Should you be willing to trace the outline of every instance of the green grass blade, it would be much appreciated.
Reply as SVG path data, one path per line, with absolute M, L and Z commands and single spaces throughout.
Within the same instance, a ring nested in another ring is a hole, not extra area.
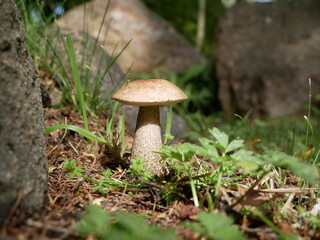
M 106 77 L 105 76 L 109 71 L 111 67 L 117 60 L 124 51 L 129 45 L 131 43 L 132 39 L 129 41 L 128 41 L 118 54 L 114 54 L 114 53 L 111 54 L 112 58 L 103 74 L 102 73 L 102 78 Z M 116 47 L 115 48 L 116 50 Z M 114 86 L 114 83 L 113 84 Z
M 126 149 L 125 138 L 125 120 L 123 112 L 119 119 L 119 140 L 121 143 L 121 150 L 120 155 L 122 158 L 124 154 Z
M 309 93 L 308 110 L 308 116 L 304 116 L 305 119 L 307 120 L 306 133 L 305 145 L 306 149 L 308 149 L 309 135 L 309 130 L 311 126 L 312 128 L 312 126 L 309 119 L 310 119 L 311 114 L 312 94 L 312 89 L 311 80 L 309 77 Z
M 233 114 L 240 119 L 243 123 L 249 133 L 250 137 L 253 137 L 253 134 L 250 128 L 243 117 L 237 114 Z
M 82 114 L 83 116 L 85 128 L 87 130 L 89 130 L 86 108 L 83 91 L 81 85 L 80 77 L 79 76 L 78 69 L 75 56 L 72 39 L 71 40 L 70 34 L 67 34 L 66 36 L 67 40 L 67 44 L 68 54 L 70 61 L 70 62 L 72 69 L 74 80 L 76 88 L 77 95 L 81 109 Z
M 45 133 L 48 134 L 56 130 L 63 129 L 67 129 L 76 132 L 81 135 L 90 140 L 94 141 L 98 141 L 98 143 L 112 146 L 106 140 L 102 138 L 97 136 L 93 133 L 85 129 L 73 125 L 63 124 L 59 124 L 61 125 L 57 125 L 51 126 L 45 129 Z
M 172 106 L 169 106 L 169 110 L 166 117 L 166 125 L 164 137 L 164 144 L 167 144 L 170 139 L 171 141 L 174 137 L 171 134 L 172 119 L 173 115 L 173 110 Z
M 118 110 L 120 106 L 120 103 L 119 102 L 115 102 L 113 106 L 113 110 L 112 113 L 111 118 L 107 120 L 106 129 L 106 133 L 107 139 L 111 139 L 112 135 L 112 130 L 114 127 L 114 122 L 116 113 Z

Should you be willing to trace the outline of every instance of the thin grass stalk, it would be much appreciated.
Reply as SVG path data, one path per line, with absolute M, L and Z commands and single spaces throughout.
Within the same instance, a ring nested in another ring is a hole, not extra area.
M 279 239 L 284 240 L 284 239 L 288 239 L 284 233 L 271 221 L 259 210 L 258 209 L 257 207 L 253 212 L 256 216 L 257 216 L 267 225 L 276 232 L 279 236 L 278 240 Z
M 80 78 L 78 73 L 78 69 L 76 61 L 75 54 L 73 47 L 72 38 L 71 40 L 70 34 L 67 34 L 66 36 L 67 40 L 68 54 L 70 62 L 72 69 L 74 80 L 76 88 L 77 95 L 83 117 L 85 129 L 88 130 L 89 130 L 89 128 L 87 116 L 86 105 L 84 98 L 83 90 L 82 90 Z
M 206 15 L 206 0 L 199 0 L 198 18 L 197 29 L 196 44 L 196 48 L 199 52 L 202 49 L 205 36 Z
M 104 24 L 107 13 L 110 6 L 110 2 L 112 1 L 109 0 L 106 7 L 104 12 L 102 22 L 101 20 L 100 26 L 98 32 L 98 34 L 95 40 L 94 46 L 92 52 L 92 53 L 89 60 L 89 65 L 91 65 L 93 56 L 95 52 L 96 48 L 97 45 L 99 40 L 102 28 L 102 27 Z
M 169 110 L 166 116 L 166 124 L 164 138 L 164 143 L 165 145 L 169 142 L 167 141 L 173 139 L 173 136 L 171 134 L 172 118 L 173 114 L 173 110 L 172 106 L 169 106 Z
M 296 137 L 296 124 L 294 124 L 292 132 L 292 136 L 291 143 L 289 149 L 290 154 L 293 155 L 294 153 L 294 149 Z
M 121 50 L 118 54 L 114 55 L 114 53 L 111 55 L 114 56 L 114 57 L 108 65 L 103 74 L 102 75 L 102 80 L 109 71 L 112 65 L 113 65 L 123 52 L 128 46 L 131 42 L 133 40 L 130 40 Z
M 244 118 L 237 114 L 233 114 L 237 117 L 240 118 L 240 119 L 246 128 L 249 133 L 250 137 L 253 137 L 253 134 L 250 128 L 246 122 Z
M 195 207 L 199 207 L 199 202 L 196 190 L 194 181 L 192 177 L 192 175 L 190 169 L 190 165 L 189 165 L 190 163 L 185 161 L 185 157 L 186 156 L 182 155 L 182 163 L 183 161 L 186 168 L 188 174 L 189 182 L 190 180 L 190 185 L 192 193 L 194 205 Z
M 84 0 L 83 7 L 83 11 L 84 15 L 83 20 L 83 40 L 85 44 L 85 46 L 87 46 L 88 38 L 87 30 L 86 19 L 86 13 L 87 15 L 86 7 L 86 3 Z M 85 47 L 84 50 L 84 54 L 82 56 L 81 62 L 81 66 L 83 66 L 84 65 L 86 53 L 87 47 Z M 80 73 L 81 77 L 83 73 L 83 68 L 81 68 L 80 71 L 81 71 Z
M 19 7 L 20 5 L 22 9 L 21 14 L 22 18 L 23 16 L 24 28 L 25 26 L 25 31 L 28 31 L 28 28 L 30 25 L 28 14 L 28 12 L 26 8 L 26 6 L 24 2 L 25 1 L 20 0 L 19 3 Z
M 307 118 L 310 119 L 311 113 L 311 105 L 312 95 L 312 91 L 311 78 L 309 78 L 309 82 L 308 82 L 309 87 L 309 91 L 308 108 L 308 113 Z M 306 130 L 306 134 L 305 145 L 306 149 L 308 149 L 309 133 L 309 129 L 310 125 L 308 121 L 307 122 Z M 306 117 L 305 118 L 307 121 Z
M 112 142 L 112 138 L 114 125 L 115 116 L 117 111 L 120 106 L 120 103 L 119 102 L 115 102 L 113 108 L 112 114 L 110 119 L 107 120 L 106 129 L 106 136 L 109 141 Z
M 72 82 L 67 73 L 61 59 L 57 53 L 54 47 L 49 39 L 47 39 L 47 42 L 53 53 L 57 62 L 59 69 L 58 71 L 55 71 L 50 65 L 46 64 L 46 66 L 50 71 L 55 73 L 55 75 L 59 76 L 59 84 L 63 91 L 63 94 L 68 97 L 63 97 L 69 100 L 73 106 L 77 106 L 77 102 L 72 93 L 73 92 L 69 90 L 74 88 L 71 86 L 73 85 Z M 62 75 L 59 74 L 62 73 Z
M 121 145 L 121 149 L 120 156 L 122 158 L 124 154 L 126 149 L 125 138 L 125 121 L 123 113 L 122 114 L 119 119 L 119 123 L 118 125 L 119 131 L 118 129 L 119 135 L 119 140 Z
M 220 188 L 222 184 L 223 167 L 223 164 L 222 162 L 219 168 L 219 173 L 216 186 L 215 189 L 214 195 L 215 197 L 215 207 L 217 207 L 218 203 L 218 197 L 220 192 Z

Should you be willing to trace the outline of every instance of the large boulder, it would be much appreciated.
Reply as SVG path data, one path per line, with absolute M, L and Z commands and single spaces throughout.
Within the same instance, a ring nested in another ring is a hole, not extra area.
M 293 114 L 300 110 L 302 105 L 308 102 L 308 79 L 311 78 L 313 86 L 313 95 L 320 94 L 320 14 L 320 2 L 316 0 L 307 0 L 303 1 L 277 1 L 270 3 L 242 3 L 228 10 L 220 22 L 215 55 L 217 60 L 217 70 L 219 81 L 219 97 L 223 108 L 229 115 L 235 112 L 244 113 L 252 109 L 255 115 L 262 115 L 275 116 L 285 114 Z
M 38 75 L 32 60 L 27 51 L 22 28 L 18 11 L 12 0 L 1 0 L 0 5 L 0 103 L 1 108 L 0 115 L 0 204 L 0 227 L 12 210 L 15 203 L 19 204 L 21 210 L 40 210 L 44 204 L 47 196 L 47 162 L 44 154 L 45 146 L 42 104 L 41 101 Z
M 104 45 L 108 52 L 117 54 L 129 43 L 118 59 L 118 63 L 125 73 L 130 69 L 130 73 L 134 74 L 142 72 L 150 72 L 155 68 L 163 68 L 172 70 L 178 72 L 182 72 L 198 62 L 202 58 L 201 54 L 194 49 L 189 42 L 164 20 L 152 12 L 139 0 L 111 0 L 105 21 L 102 26 L 99 38 L 99 42 Z M 95 0 L 79 6 L 71 10 L 62 16 L 58 21 L 58 25 L 62 27 L 80 31 L 84 30 L 83 21 L 85 15 L 85 28 L 89 34 L 95 37 L 99 36 L 100 27 L 103 21 L 104 13 L 109 1 L 101 0 Z

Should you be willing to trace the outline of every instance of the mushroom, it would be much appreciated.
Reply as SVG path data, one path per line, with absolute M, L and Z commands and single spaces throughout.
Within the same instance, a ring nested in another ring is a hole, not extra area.
M 146 170 L 150 171 L 156 176 L 161 177 L 165 174 L 164 165 L 161 156 L 157 153 L 160 149 L 162 145 L 159 108 L 160 105 L 168 105 L 178 103 L 188 98 L 179 88 L 169 81 L 162 79 L 143 79 L 141 80 L 136 80 L 129 83 L 121 88 L 114 94 L 112 98 L 120 103 L 139 106 L 139 112 L 138 114 L 134 138 L 131 157 L 134 158 L 138 156 L 145 159 L 147 165 Z

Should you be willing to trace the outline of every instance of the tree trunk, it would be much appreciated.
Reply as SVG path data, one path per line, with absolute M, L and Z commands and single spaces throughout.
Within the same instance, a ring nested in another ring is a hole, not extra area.
M 43 118 L 43 112 L 39 84 L 39 78 L 36 70 L 31 58 L 28 53 L 18 11 L 12 0 L 0 0 L 0 7 L 0 104 L 1 108 L 0 113 L 0 227 L 4 224 L 15 204 L 19 204 L 19 209 L 32 211 L 39 210 L 43 207 L 47 194 L 47 162 L 44 154 L 45 144 Z

